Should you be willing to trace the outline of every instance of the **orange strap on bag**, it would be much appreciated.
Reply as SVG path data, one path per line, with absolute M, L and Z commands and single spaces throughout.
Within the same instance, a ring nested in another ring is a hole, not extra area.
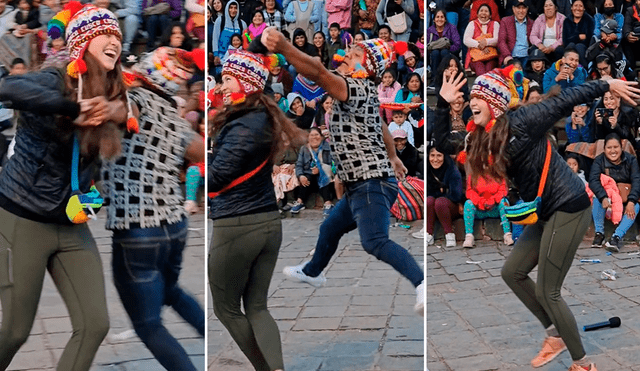
M 213 199 L 222 193 L 225 192 L 249 179 L 262 169 L 268 162 L 269 158 L 267 158 L 264 162 L 260 164 L 257 168 L 242 176 L 236 179 L 220 190 L 216 192 L 212 192 L 208 193 L 209 198 Z

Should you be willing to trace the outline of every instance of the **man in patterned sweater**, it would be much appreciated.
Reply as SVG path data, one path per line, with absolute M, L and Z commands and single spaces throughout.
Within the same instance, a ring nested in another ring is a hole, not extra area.
M 338 175 L 346 188 L 345 196 L 338 202 L 329 216 L 320 227 L 320 233 L 312 260 L 297 266 L 285 267 L 284 274 L 319 287 L 326 281 L 322 272 L 336 251 L 340 238 L 357 227 L 364 250 L 390 265 L 409 280 L 416 287 L 417 301 L 414 309 L 420 314 L 424 312 L 424 292 L 423 273 L 411 254 L 388 237 L 390 208 L 397 198 L 398 191 L 396 179 L 403 180 L 406 170 L 396 153 L 393 140 L 385 123 L 381 120 L 376 86 L 373 79 L 378 76 L 391 64 L 393 51 L 389 45 L 380 39 L 368 40 L 354 44 L 345 55 L 344 62 L 333 72 L 328 71 L 320 62 L 294 48 L 276 28 L 267 28 L 262 34 L 262 41 L 269 51 L 282 54 L 288 62 L 294 66 L 299 73 L 316 82 L 334 98 L 330 127 L 332 155 L 336 161 Z

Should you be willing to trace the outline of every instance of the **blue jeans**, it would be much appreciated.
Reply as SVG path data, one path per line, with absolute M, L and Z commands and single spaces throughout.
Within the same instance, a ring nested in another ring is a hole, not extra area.
M 160 37 L 164 31 L 171 25 L 171 19 L 169 15 L 163 14 L 158 15 L 150 15 L 145 17 L 146 27 L 146 31 L 148 32 L 147 49 L 149 51 L 155 49 L 156 39 Z
M 605 210 L 599 200 L 594 196 L 593 201 L 592 213 L 595 229 L 595 231 L 604 234 L 604 228 Z M 622 238 L 633 224 L 635 219 L 629 219 L 623 212 L 623 216 L 621 221 L 616 229 L 612 235 Z M 634 210 L 637 215 L 640 211 L 640 204 L 635 204 Z
M 434 77 L 438 70 L 438 66 L 440 65 L 441 61 L 451 54 L 449 50 L 450 49 L 436 49 L 429 52 L 431 70 Z
M 390 209 L 398 195 L 398 188 L 395 178 L 376 178 L 348 184 L 343 198 L 336 204 L 331 213 L 320 227 L 320 232 L 313 257 L 303 270 L 306 275 L 314 277 L 318 276 L 327 265 L 337 249 L 339 241 L 343 235 L 357 228 L 359 233 L 362 245 L 366 252 L 387 263 L 408 279 L 414 286 L 418 286 L 423 280 L 423 273 L 411 254 L 399 245 L 389 239 L 389 229 Z
M 136 333 L 160 363 L 168 370 L 196 370 L 184 349 L 162 324 L 161 313 L 163 305 L 171 306 L 177 313 L 197 330 L 200 335 L 204 336 L 205 319 L 203 310 L 193 297 L 178 286 L 178 278 L 181 268 L 183 251 L 185 247 L 188 228 L 188 221 L 185 217 L 181 222 L 154 228 L 141 228 L 114 231 L 112 265 L 114 282 L 125 309 L 131 320 Z

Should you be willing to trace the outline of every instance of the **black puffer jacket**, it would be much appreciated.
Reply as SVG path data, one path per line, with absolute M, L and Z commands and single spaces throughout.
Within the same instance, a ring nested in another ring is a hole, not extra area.
M 213 153 L 209 160 L 208 169 L 208 192 L 217 192 L 235 180 L 259 167 L 269 155 L 273 138 L 272 130 L 268 122 L 267 112 L 263 110 L 252 110 L 229 118 L 229 122 L 222 128 L 215 139 Z M 259 172 L 244 182 L 222 193 L 210 201 L 210 218 L 216 219 L 278 210 L 274 188 L 271 177 L 274 163 L 270 160 Z
M 640 171 L 636 157 L 622 150 L 621 159 L 621 163 L 617 165 L 612 164 L 606 157 L 604 153 L 597 156 L 594 160 L 589 177 L 589 186 L 597 198 L 601 202 L 607 197 L 607 193 L 601 183 L 600 178 L 600 174 L 606 174 L 606 169 L 609 169 L 609 175 L 617 183 L 627 183 L 631 184 L 631 189 L 628 196 L 628 201 L 637 203 L 640 196 Z
M 561 118 L 571 112 L 573 106 L 591 101 L 608 91 L 608 83 L 604 81 L 592 81 L 577 87 L 566 89 L 558 96 L 544 100 L 537 104 L 522 107 L 514 111 L 507 112 L 510 129 L 510 138 L 507 144 L 507 153 L 510 163 L 507 173 L 520 193 L 521 198 L 525 201 L 533 201 L 536 197 L 544 163 L 547 146 L 546 132 Z M 548 220 L 554 212 L 561 210 L 575 210 L 576 205 L 588 204 L 588 199 L 583 182 L 573 173 L 564 159 L 553 149 L 547 181 L 543 192 L 541 210 L 539 216 L 541 220 Z M 438 103 L 439 107 L 436 113 L 436 121 L 434 134 L 436 143 L 448 153 L 452 153 L 453 147 L 449 143 L 450 130 L 448 105 L 440 99 Z
M 4 167 L 0 176 L 0 207 L 18 216 L 39 222 L 71 224 L 65 213 L 65 207 L 71 193 L 70 186 L 73 132 L 74 128 L 72 121 L 79 115 L 79 105 L 64 96 L 64 80 L 62 70 L 46 69 L 39 72 L 18 76 L 9 76 L 0 83 L 0 101 L 11 101 L 11 107 L 21 111 L 15 139 L 15 153 Z M 98 163 L 81 158 L 80 175 L 80 190 L 87 191 L 93 176 L 99 167 Z

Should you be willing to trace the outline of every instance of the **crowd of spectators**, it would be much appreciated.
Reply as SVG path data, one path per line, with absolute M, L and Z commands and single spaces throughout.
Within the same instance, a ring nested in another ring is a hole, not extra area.
M 436 145 L 440 139 L 432 137 L 434 110 L 427 113 L 427 194 L 428 214 L 427 237 L 429 245 L 433 243 L 434 221 L 438 219 L 444 228 L 447 246 L 456 246 L 452 220 L 468 214 L 465 205 L 478 190 L 465 181 L 464 167 L 452 160 L 465 146 L 466 126 L 473 118 L 469 103 L 469 90 L 473 77 L 481 75 L 493 68 L 513 65 L 524 71 L 524 80 L 517 84 L 518 105 L 534 104 L 567 89 L 598 79 L 619 79 L 637 82 L 640 68 L 640 0 L 547 0 L 534 2 L 527 0 L 437 0 L 429 2 L 427 10 L 427 47 L 430 78 L 427 89 L 437 102 L 437 109 L 448 109 L 453 142 L 446 145 L 453 151 L 444 151 Z M 598 189 L 594 197 L 594 217 L 599 235 L 595 242 L 602 246 L 604 239 L 601 215 L 612 203 L 603 201 L 607 196 L 599 182 L 600 173 L 604 173 L 604 166 L 592 167 L 594 160 L 605 156 L 607 146 L 614 146 L 617 138 L 619 150 L 627 155 L 617 156 L 625 160 L 630 169 L 612 172 L 615 182 L 634 184 L 633 190 L 640 186 L 635 178 L 637 170 L 631 168 L 639 148 L 640 113 L 637 109 L 624 103 L 620 98 L 607 93 L 589 104 L 574 107 L 550 134 L 558 150 L 572 162 L 579 160 L 585 181 Z M 462 86 L 463 97 L 449 105 L 442 105 L 438 94 L 443 80 L 463 74 L 468 78 L 468 86 Z M 611 251 L 616 251 L 620 240 L 635 218 L 638 197 L 633 194 L 624 204 L 623 227 L 614 234 L 608 242 Z M 504 203 L 513 204 L 519 201 L 516 189 L 495 188 L 491 203 L 479 205 L 481 210 L 492 210 Z M 519 228 L 513 228 L 513 240 L 518 239 Z M 618 167 L 617 163 L 609 161 L 607 167 Z M 465 240 L 464 247 L 471 247 L 474 243 Z
M 397 150 L 409 171 L 409 175 L 422 178 L 423 167 L 421 162 L 423 145 L 424 99 L 424 0 L 263 0 L 211 0 L 208 5 L 208 37 L 210 95 L 212 108 L 220 107 L 221 103 L 219 89 L 221 66 L 230 54 L 239 49 L 244 49 L 269 26 L 277 27 L 297 49 L 318 59 L 329 69 L 335 68 L 344 52 L 352 43 L 371 38 L 379 37 L 392 44 L 403 41 L 407 47 L 398 49 L 395 62 L 377 83 L 381 103 L 412 103 L 379 110 L 394 138 Z M 342 186 L 335 175 L 335 166 L 328 143 L 333 101 L 319 85 L 300 74 L 283 58 L 278 57 L 278 65 L 270 65 L 266 92 L 273 95 L 279 106 L 297 126 L 310 132 L 309 145 L 296 150 L 289 150 L 274 167 L 273 180 L 281 210 L 296 213 L 302 211 L 311 192 L 318 192 L 323 198 L 325 216 L 331 211 L 333 199 L 342 197 Z

